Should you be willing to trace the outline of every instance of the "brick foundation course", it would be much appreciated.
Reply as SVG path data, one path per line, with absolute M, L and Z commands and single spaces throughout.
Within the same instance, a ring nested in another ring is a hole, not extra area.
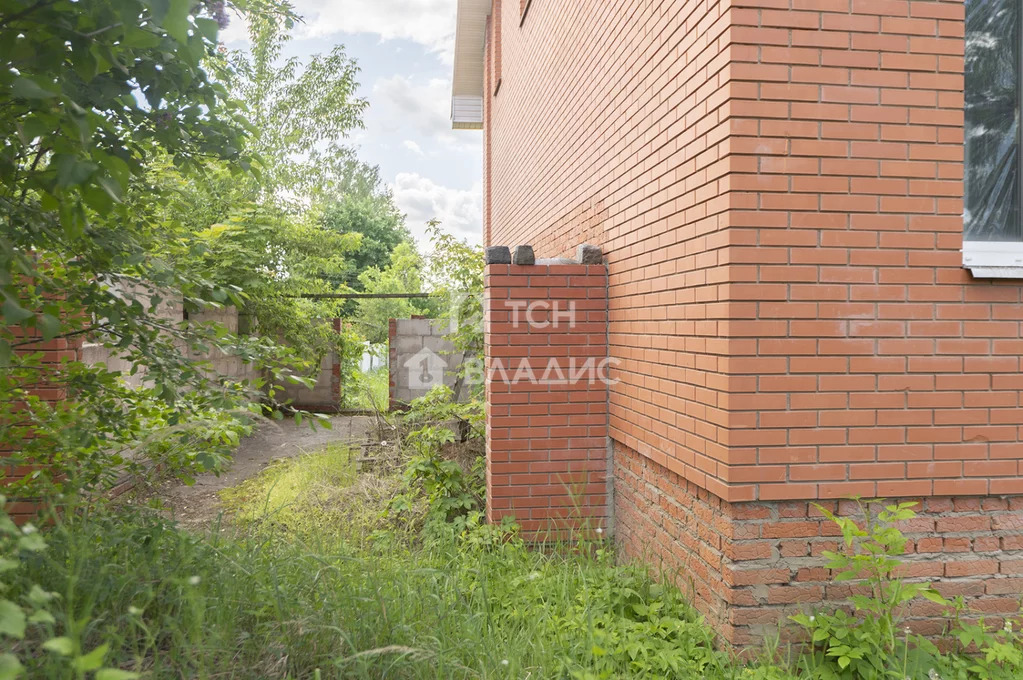
M 833 582 L 833 572 L 823 566 L 822 551 L 838 549 L 842 544 L 839 529 L 809 502 L 789 501 L 730 504 L 622 445 L 614 446 L 614 524 L 617 543 L 623 558 L 643 561 L 663 577 L 675 582 L 728 643 L 738 646 L 756 645 L 765 635 L 775 634 L 791 613 L 838 607 L 853 591 L 854 585 Z M 917 517 L 899 526 L 910 540 L 904 558 L 906 577 L 933 582 L 945 597 L 963 596 L 973 616 L 984 616 L 987 623 L 1000 626 L 1002 616 L 1018 615 L 1023 587 L 1023 496 L 1002 497 L 933 497 L 917 500 Z M 935 636 L 943 632 L 946 621 L 942 606 L 920 599 L 907 610 L 907 623 L 916 633 Z M 822 501 L 822 506 L 844 515 L 858 515 L 858 506 L 852 501 Z

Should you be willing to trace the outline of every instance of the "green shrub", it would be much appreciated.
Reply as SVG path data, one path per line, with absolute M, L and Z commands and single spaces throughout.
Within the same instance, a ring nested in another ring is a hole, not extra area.
M 408 515 L 415 506 L 417 499 L 421 497 L 425 500 L 428 511 L 428 519 L 444 522 L 463 522 L 467 514 L 479 506 L 481 500 L 473 491 L 462 467 L 456 461 L 444 459 L 441 454 L 442 446 L 454 442 L 454 433 L 446 428 L 426 425 L 410 434 L 407 440 L 415 452 L 407 463 L 404 475 L 406 490 L 390 501 L 389 512 L 393 515 Z
M 480 400 L 463 403 L 454 402 L 454 392 L 445 385 L 433 387 L 425 396 L 413 400 L 402 422 L 409 430 L 403 439 L 405 448 L 413 452 L 406 464 L 404 474 L 406 489 L 392 500 L 387 510 L 391 516 L 418 519 L 415 509 L 425 501 L 428 523 L 454 523 L 456 533 L 478 523 L 485 500 L 485 460 L 474 445 L 481 442 L 483 431 L 483 408 Z M 461 431 L 459 437 L 452 428 Z
M 989 631 L 982 622 L 970 625 L 959 622 L 964 606 L 961 599 L 956 603 L 947 600 L 928 583 L 907 581 L 897 575 L 908 540 L 898 528 L 898 523 L 916 518 L 912 502 L 888 505 L 879 500 L 861 501 L 861 519 L 837 516 L 819 505 L 818 509 L 840 528 L 846 550 L 842 552 L 824 551 L 828 568 L 837 571 L 833 581 L 855 583 L 863 588 L 864 593 L 855 593 L 849 598 L 854 608 L 853 614 L 842 610 L 790 617 L 807 631 L 812 648 L 799 658 L 798 666 L 808 678 L 827 680 L 1004 680 L 1023 677 L 1023 646 L 1010 621 L 1002 631 Z M 920 597 L 954 609 L 952 633 L 962 644 L 957 652 L 943 655 L 934 643 L 902 626 L 907 606 Z
M 108 647 L 102 644 L 87 652 L 76 635 L 57 636 L 54 632 L 56 620 L 51 610 L 59 594 L 41 586 L 29 567 L 35 556 L 48 548 L 47 543 L 33 525 L 27 524 L 20 528 L 2 511 L 7 501 L 0 495 L 0 601 L 0 638 L 6 651 L 0 652 L 0 678 L 5 680 L 19 677 L 26 672 L 25 663 L 32 664 L 31 656 L 50 656 L 56 664 L 71 673 L 97 671 L 99 680 L 126 680 L 134 674 L 118 675 L 114 669 L 102 668 Z

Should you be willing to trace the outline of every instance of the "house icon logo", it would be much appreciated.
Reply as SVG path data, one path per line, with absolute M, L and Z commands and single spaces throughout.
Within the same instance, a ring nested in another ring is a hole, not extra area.
M 424 347 L 405 362 L 404 367 L 408 373 L 409 387 L 413 389 L 427 389 L 443 384 L 445 372 L 448 367 L 444 357 L 429 349 Z

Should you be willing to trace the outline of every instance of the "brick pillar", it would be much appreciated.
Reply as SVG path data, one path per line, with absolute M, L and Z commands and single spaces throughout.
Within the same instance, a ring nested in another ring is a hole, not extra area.
M 341 366 L 343 360 L 339 353 L 334 352 L 331 370 L 331 400 L 330 407 L 340 413 L 343 404 Z M 335 333 L 340 334 L 342 330 L 342 321 L 339 317 L 332 320 L 332 326 Z
M 577 530 L 605 530 L 610 522 L 609 503 L 607 428 L 607 274 L 605 265 L 557 264 L 520 265 L 488 264 L 485 271 L 487 484 L 488 519 L 494 523 L 513 516 L 527 535 L 540 539 L 574 536 Z
M 396 400 L 396 384 L 397 358 L 396 335 L 396 319 L 390 319 L 388 333 L 388 362 L 389 382 L 388 411 L 396 411 L 400 406 Z
M 82 336 L 77 336 L 47 340 L 43 340 L 35 329 L 13 329 L 12 340 L 16 343 L 37 340 L 15 348 L 15 353 L 22 356 L 41 354 L 39 381 L 27 391 L 47 404 L 57 406 L 67 398 L 67 386 L 59 378 L 60 365 L 65 362 L 80 360 L 82 351 Z M 41 509 L 40 503 L 34 498 L 9 499 L 5 510 L 19 524 L 29 520 Z M 30 467 L 11 464 L 7 460 L 3 467 L 3 484 L 7 484 L 20 480 L 34 470 Z M 0 456 L 7 457 L 17 452 L 17 448 L 0 448 Z

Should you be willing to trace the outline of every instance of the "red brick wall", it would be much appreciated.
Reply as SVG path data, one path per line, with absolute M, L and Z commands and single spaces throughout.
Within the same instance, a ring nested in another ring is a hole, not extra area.
M 29 392 L 49 404 L 58 404 L 67 398 L 67 386 L 54 378 L 62 362 L 81 360 L 82 340 L 81 335 L 68 338 L 60 338 L 44 341 L 32 328 L 26 331 L 16 330 L 14 334 L 15 342 L 26 342 L 35 338 L 37 341 L 14 348 L 17 354 L 26 355 L 41 354 L 40 367 L 40 380 L 38 384 L 30 388 Z M 5 507 L 8 514 L 19 524 L 32 518 L 41 507 L 34 499 L 20 499 L 10 499 Z M 8 483 L 19 480 L 31 473 L 32 469 L 16 465 L 8 464 L 3 467 L 4 482 Z M 0 448 L 0 457 L 11 454 L 14 450 Z
M 925 498 L 924 517 L 912 529 L 916 575 L 942 579 L 946 593 L 961 590 L 981 612 L 1004 613 L 1022 574 L 1023 415 L 1021 370 L 1023 303 L 1019 282 L 974 280 L 962 267 L 964 6 L 961 0 L 658 0 L 548 0 L 533 3 L 520 27 L 507 1 L 502 7 L 502 86 L 487 102 L 485 237 L 494 245 L 532 244 L 540 256 L 565 255 L 583 241 L 602 245 L 608 266 L 608 352 L 616 360 L 609 402 L 609 435 L 615 442 L 614 531 L 625 556 L 653 558 L 694 578 L 700 606 L 733 643 L 749 642 L 798 604 L 843 597 L 820 566 L 819 552 L 834 541 L 832 528 L 810 510 L 807 501 L 856 495 Z M 921 630 L 934 625 L 926 606 L 913 614 Z
M 1023 492 L 1020 400 L 1021 308 L 1019 282 L 975 281 L 961 266 L 963 191 L 963 2 L 839 1 L 802 4 L 813 11 L 774 11 L 757 2 L 741 2 L 733 13 L 731 159 L 733 174 L 731 257 L 736 263 L 728 292 L 735 313 L 724 329 L 731 339 L 729 417 L 730 460 L 721 475 L 734 483 L 759 483 L 759 499 L 886 495 L 1010 494 Z
M 627 557 L 641 559 L 683 589 L 726 641 L 737 646 L 755 645 L 766 635 L 775 634 L 788 615 L 820 606 L 821 600 L 844 601 L 858 586 L 834 581 L 834 573 L 823 567 L 822 551 L 836 549 L 840 544 L 840 532 L 818 509 L 804 501 L 730 504 L 620 444 L 615 450 L 615 528 L 620 549 Z M 932 581 L 946 597 L 962 596 L 974 616 L 984 616 L 988 625 L 1000 626 L 1002 617 L 1019 614 L 1019 594 L 1023 589 L 1023 498 L 931 497 L 917 502 L 918 517 L 899 525 L 909 539 L 902 576 Z M 911 604 L 905 621 L 917 634 L 940 635 L 946 623 L 942 606 L 923 600 Z M 831 512 L 859 517 L 859 507 L 850 501 L 822 501 Z
M 548 2 L 533 6 L 521 27 L 507 15 L 502 22 L 503 85 L 488 103 L 488 233 L 495 244 L 531 243 L 541 255 L 562 255 L 584 240 L 602 244 L 609 263 L 610 352 L 621 361 L 611 393 L 611 436 L 729 501 L 878 495 L 1023 494 L 1020 394 L 1023 308 L 1018 283 L 977 281 L 961 268 L 963 143 L 963 5 L 961 0 L 826 0 L 810 3 L 746 0 L 724 9 L 714 2 Z
M 487 509 L 489 521 L 497 521 L 513 515 L 527 534 L 555 538 L 578 529 L 604 529 L 608 519 L 607 385 L 601 378 L 601 365 L 607 355 L 606 328 L 607 322 L 606 271 L 603 265 L 542 264 L 529 266 L 487 265 L 485 274 L 486 372 Z
M 731 316 L 729 305 L 720 303 L 732 268 L 728 258 L 728 75 L 730 14 L 724 3 L 688 0 L 658 2 L 593 0 L 574 2 L 547 0 L 532 4 L 521 26 L 508 14 L 511 3 L 504 3 L 502 87 L 488 103 L 488 175 L 487 232 L 493 244 L 531 243 L 543 257 L 567 254 L 584 241 L 602 245 L 609 258 L 610 352 L 619 362 L 611 395 L 611 436 L 723 494 L 717 462 L 726 458 L 727 341 L 720 339 L 721 324 Z

